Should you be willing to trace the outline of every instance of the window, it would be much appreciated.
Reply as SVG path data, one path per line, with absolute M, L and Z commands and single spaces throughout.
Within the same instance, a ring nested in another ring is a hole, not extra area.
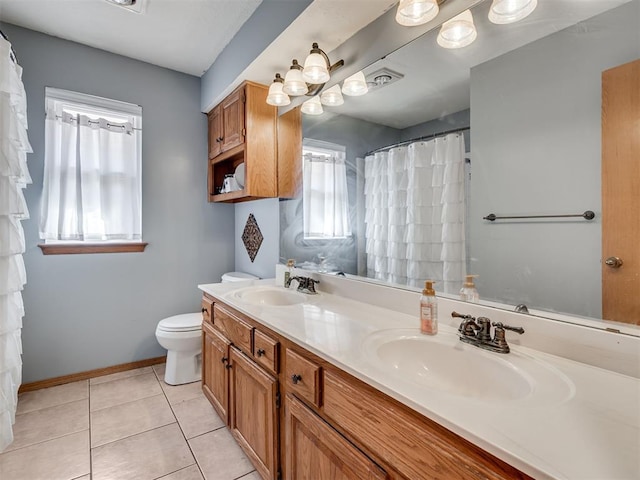
M 344 238 L 351 235 L 348 208 L 348 199 L 345 154 L 346 150 L 344 146 L 311 139 L 303 139 L 303 201 L 304 205 L 303 226 L 305 239 L 323 239 Z
M 47 243 L 100 244 L 142 242 L 141 199 L 141 145 L 142 109 L 138 105 L 47 87 L 45 92 L 46 108 L 45 133 L 45 159 L 43 189 L 41 203 L 40 236 Z

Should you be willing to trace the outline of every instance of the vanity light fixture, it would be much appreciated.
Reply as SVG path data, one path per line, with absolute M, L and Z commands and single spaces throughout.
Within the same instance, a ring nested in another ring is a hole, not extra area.
M 302 76 L 305 81 L 311 84 L 325 84 L 330 78 L 330 72 L 333 67 L 331 65 L 327 55 L 324 51 L 319 48 L 318 43 L 313 43 L 311 50 L 305 61 Z
M 368 91 L 368 86 L 363 72 L 360 71 L 355 74 L 347 78 L 344 82 L 342 88 L 342 94 L 350 96 L 360 96 L 366 94 Z
M 437 38 L 437 43 L 444 48 L 453 49 L 462 48 L 471 44 L 477 37 L 477 32 L 470 9 L 465 11 L 444 23 L 441 28 Z
M 301 109 L 302 113 L 313 115 L 319 115 L 323 113 L 323 109 L 322 105 L 318 96 L 314 96 L 309 100 L 305 101 L 302 105 Z
M 537 0 L 493 0 L 488 16 L 488 19 L 495 24 L 507 24 L 516 22 L 523 19 L 533 12 L 537 6 Z
M 396 14 L 396 20 L 400 25 L 407 26 L 414 26 L 426 23 L 435 18 L 439 12 L 438 0 L 401 0 Z
M 275 78 L 269 89 L 266 102 L 270 105 L 277 106 L 285 106 L 290 104 L 290 99 L 288 95 L 283 90 L 284 82 L 280 74 L 276 72 Z
M 293 59 L 290 69 L 285 76 L 283 90 L 286 94 L 295 96 L 304 95 L 310 90 L 302 75 L 303 67 L 299 65 L 297 60 Z
M 337 84 L 322 92 L 320 96 L 320 101 L 323 105 L 330 106 L 338 106 L 344 104 L 344 99 L 341 92 L 340 86 Z

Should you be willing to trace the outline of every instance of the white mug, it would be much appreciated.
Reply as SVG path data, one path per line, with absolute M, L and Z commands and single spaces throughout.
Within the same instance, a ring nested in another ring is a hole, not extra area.
M 227 174 L 224 179 L 222 189 L 222 193 L 226 193 L 238 190 L 240 189 L 238 184 L 233 174 Z

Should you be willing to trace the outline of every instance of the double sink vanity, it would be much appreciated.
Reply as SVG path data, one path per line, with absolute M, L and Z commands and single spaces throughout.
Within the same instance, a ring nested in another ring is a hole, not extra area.
M 316 296 L 277 286 L 273 279 L 229 284 L 200 285 L 203 294 L 203 390 L 264 479 L 511 479 L 515 478 L 628 480 L 640 478 L 640 384 L 633 365 L 638 353 L 637 338 L 592 331 L 584 327 L 439 298 L 440 326 L 437 336 L 420 335 L 417 313 L 419 293 L 343 278 L 313 274 L 320 282 Z M 460 341 L 458 327 L 465 319 L 450 317 L 453 310 L 518 326 L 525 324 L 526 334 L 505 333 L 512 352 L 503 355 Z M 628 365 L 615 371 L 598 366 L 598 359 L 583 364 L 580 355 L 609 356 L 610 362 Z M 555 346 L 545 351 L 526 337 L 556 336 Z M 583 351 L 561 340 L 568 332 L 586 345 Z M 620 361 L 615 353 L 605 354 L 612 342 L 628 354 Z

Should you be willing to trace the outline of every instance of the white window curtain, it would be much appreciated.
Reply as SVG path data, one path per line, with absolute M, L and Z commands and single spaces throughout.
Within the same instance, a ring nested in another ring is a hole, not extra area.
M 70 101 L 62 95 L 58 96 L 55 89 L 47 89 L 47 111 L 45 125 L 45 161 L 40 230 L 41 238 L 51 241 L 63 240 L 96 242 L 113 240 L 124 241 L 141 241 L 141 115 L 90 107 Z M 96 97 L 85 96 L 92 102 Z
M 20 221 L 27 218 L 29 214 L 22 191 L 31 180 L 27 167 L 26 154 L 32 152 L 27 136 L 26 96 L 21 78 L 22 69 L 11 57 L 11 44 L 0 36 L 0 453 L 13 441 L 12 425 L 15 421 L 18 389 L 21 383 L 22 373 L 22 347 L 21 338 L 22 318 L 24 314 L 21 292 L 26 282 L 26 277 L 22 254 L 25 249 L 25 239 Z
M 394 283 L 422 287 L 426 279 L 435 280 L 439 285 L 438 290 L 450 293 L 458 292 L 466 271 L 465 226 L 464 139 L 462 134 L 452 134 L 429 141 L 414 143 L 368 156 L 365 160 L 365 225 L 367 264 L 367 276 Z
M 305 238 L 343 238 L 351 235 L 348 207 L 348 198 L 345 156 L 344 152 L 335 151 L 327 155 L 306 152 L 303 156 L 303 224 Z

